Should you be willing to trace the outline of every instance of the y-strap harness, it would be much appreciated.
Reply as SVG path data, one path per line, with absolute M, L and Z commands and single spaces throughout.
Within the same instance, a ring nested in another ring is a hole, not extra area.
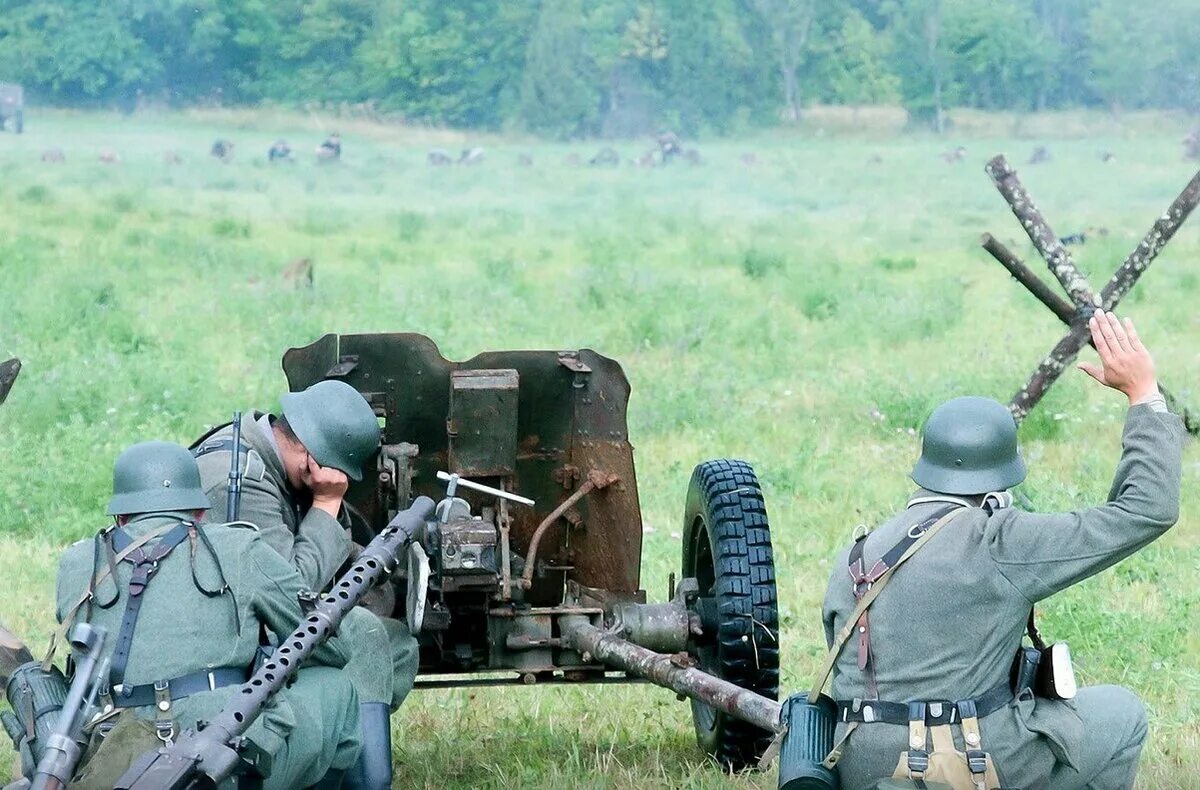
M 977 785 L 981 786 L 987 770 L 987 756 L 982 747 L 979 719 L 1007 705 L 1014 695 L 1007 679 L 973 700 L 930 700 L 898 703 L 879 700 L 870 644 L 869 606 L 894 569 L 910 557 L 939 529 L 972 503 L 952 497 L 932 497 L 927 500 L 913 500 L 909 505 L 936 502 L 944 504 L 922 522 L 911 527 L 900 540 L 868 569 L 863 558 L 866 531 L 857 536 L 849 555 L 849 572 L 858 615 L 853 621 L 853 631 L 858 633 L 858 668 L 866 674 L 868 699 L 837 700 L 839 719 L 850 724 L 843 737 L 826 759 L 828 766 L 836 764 L 850 734 L 862 723 L 882 722 L 909 726 L 907 765 L 910 776 L 920 779 L 929 768 L 930 760 L 926 745 L 927 732 L 933 735 L 935 751 L 955 751 L 948 725 L 959 723 L 962 728 L 967 766 Z M 1011 499 L 1000 498 L 993 502 L 984 502 L 987 511 L 1011 504 Z M 834 651 L 840 652 L 845 637 L 835 642 Z
M 944 743 L 951 722 L 960 722 L 963 732 L 969 769 L 976 780 L 982 780 L 986 767 L 986 755 L 982 750 L 978 720 L 1008 703 L 1012 698 L 1011 686 L 1006 682 L 975 699 L 952 701 L 919 701 L 906 704 L 886 702 L 877 699 L 837 701 L 839 718 L 849 726 L 822 762 L 832 770 L 840 760 L 849 737 L 862 723 L 883 722 L 909 725 L 909 769 L 912 776 L 922 778 L 929 764 L 929 752 L 925 750 L 927 727 L 933 727 L 937 751 L 952 749 L 953 743 Z M 965 501 L 951 501 L 908 530 L 903 538 L 868 570 L 862 556 L 866 533 L 857 536 L 849 558 L 849 571 L 857 604 L 841 630 L 836 634 L 808 698 L 809 704 L 816 704 L 838 658 L 853 632 L 860 633 L 859 667 L 870 669 L 869 622 L 864 615 L 897 568 L 917 552 L 943 527 L 972 505 Z
M 247 675 L 245 667 L 226 667 L 202 670 L 174 678 L 136 686 L 125 685 L 124 677 L 146 588 L 163 560 L 186 539 L 191 538 L 193 556 L 197 534 L 211 552 L 212 548 L 202 530 L 190 521 L 182 521 L 167 530 L 153 547 L 148 549 L 138 544 L 124 531 L 114 528 L 98 539 L 103 541 L 109 564 L 108 574 L 116 581 L 115 566 L 120 562 L 129 562 L 132 566 L 126 606 L 111 659 L 108 683 L 100 692 L 104 709 L 154 706 L 156 735 L 166 744 L 171 744 L 175 734 L 175 725 L 172 713 L 172 702 L 196 693 L 245 682 Z M 229 591 L 218 563 L 222 586 L 215 590 L 207 590 L 196 577 L 193 557 L 192 572 L 194 585 L 206 596 L 213 597 Z M 96 580 L 94 576 L 89 593 L 93 595 Z

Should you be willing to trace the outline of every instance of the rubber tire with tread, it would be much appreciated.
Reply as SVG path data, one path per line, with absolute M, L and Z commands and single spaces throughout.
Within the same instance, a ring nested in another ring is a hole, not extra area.
M 767 515 L 761 489 L 752 467 L 744 461 L 722 459 L 703 462 L 695 468 L 688 491 L 683 539 L 683 577 L 697 577 L 701 596 L 717 598 L 718 626 L 715 644 L 695 650 L 700 669 L 774 700 L 778 698 L 779 670 L 778 609 L 774 564 Z M 728 769 L 738 770 L 755 765 L 774 735 L 694 700 L 691 706 L 698 743 L 704 751 Z

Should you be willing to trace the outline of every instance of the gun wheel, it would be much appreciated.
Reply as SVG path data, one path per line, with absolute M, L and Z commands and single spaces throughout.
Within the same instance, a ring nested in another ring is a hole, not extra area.
M 743 461 L 722 459 L 704 462 L 695 468 L 687 494 L 683 548 L 683 576 L 697 578 L 701 600 L 702 618 L 705 634 L 691 650 L 701 670 L 770 698 L 777 699 L 779 676 L 778 609 L 774 565 L 768 520 L 761 489 L 752 467 Z M 727 769 L 739 770 L 755 765 L 771 741 L 772 734 L 693 700 L 692 709 L 697 741 L 702 749 Z

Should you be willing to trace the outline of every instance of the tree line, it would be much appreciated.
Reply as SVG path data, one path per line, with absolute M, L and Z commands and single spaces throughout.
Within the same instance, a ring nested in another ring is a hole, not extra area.
M 1190 0 L 1159 0 L 1151 5 L 1113 0 L 109 0 L 0 0 L 0 81 L 20 82 L 34 100 L 53 105 L 134 107 L 140 104 L 356 103 L 411 122 L 481 129 L 517 129 L 558 138 L 631 135 L 666 126 L 687 133 L 721 133 L 798 119 L 810 104 L 903 104 L 914 123 L 944 129 L 950 107 L 1017 110 L 1075 107 L 1200 109 L 1200 4 Z

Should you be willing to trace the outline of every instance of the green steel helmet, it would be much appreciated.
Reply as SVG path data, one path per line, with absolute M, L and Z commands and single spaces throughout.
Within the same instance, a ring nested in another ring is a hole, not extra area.
M 161 441 L 147 441 L 130 446 L 118 456 L 113 469 L 113 495 L 106 510 L 109 515 L 124 515 L 170 511 L 207 510 L 211 504 L 202 487 L 200 473 L 195 459 L 188 450 L 177 444 Z
M 283 415 L 294 434 L 320 466 L 337 468 L 356 481 L 362 480 L 362 466 L 380 445 L 380 428 L 373 410 L 361 394 L 348 384 L 337 380 L 324 380 L 300 392 L 287 393 L 281 397 Z
M 911 474 L 912 479 L 923 488 L 936 492 L 960 495 L 981 494 L 1009 489 L 1026 479 L 1026 467 L 1018 451 L 1017 427 L 1011 412 L 1002 404 L 984 397 L 968 396 L 955 398 L 937 407 L 926 422 L 923 430 L 922 453 Z

